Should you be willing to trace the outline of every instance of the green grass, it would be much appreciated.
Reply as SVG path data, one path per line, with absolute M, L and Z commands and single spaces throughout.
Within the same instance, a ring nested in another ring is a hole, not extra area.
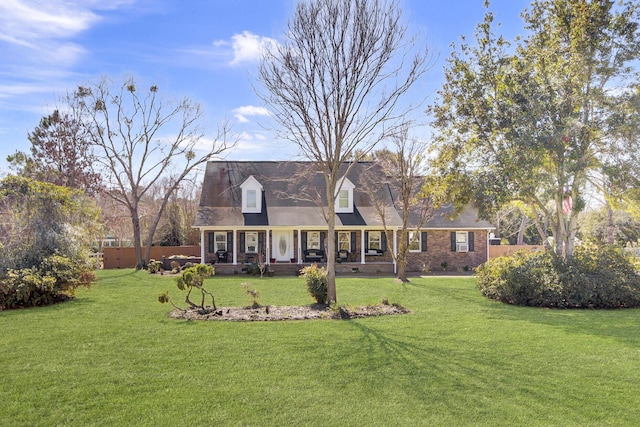
M 246 323 L 172 320 L 166 316 L 171 307 L 157 303 L 157 293 L 168 289 L 176 301 L 181 298 L 173 279 L 130 270 L 100 271 L 98 283 L 88 290 L 80 290 L 75 301 L 44 308 L 0 312 L 0 426 L 110 425 L 127 426 L 192 426 L 373 425 L 396 426 L 421 425 L 547 425 L 569 426 L 636 425 L 640 419 L 640 310 L 594 311 L 562 311 L 506 306 L 481 297 L 474 278 L 417 278 L 404 285 L 387 278 L 338 278 L 339 303 L 349 305 L 377 303 L 386 298 L 412 309 L 414 314 L 342 321 L 324 320 Z M 245 281 L 260 292 L 261 304 L 286 305 L 313 303 L 301 279 L 276 277 L 261 279 L 238 276 L 209 278 L 207 287 L 215 293 L 218 305 L 248 305 L 251 301 L 239 284 Z

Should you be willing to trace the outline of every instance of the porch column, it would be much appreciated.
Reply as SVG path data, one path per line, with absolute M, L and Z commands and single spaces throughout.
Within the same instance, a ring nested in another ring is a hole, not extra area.
M 393 229 L 393 250 L 394 256 L 392 257 L 393 259 L 393 266 L 394 274 L 397 274 L 397 267 L 396 258 L 398 254 L 397 239 L 397 229 Z
M 237 265 L 237 253 L 238 249 L 237 234 L 237 230 L 234 229 L 233 232 L 233 257 L 232 255 L 233 261 L 233 265 Z
M 264 253 L 265 259 L 265 264 L 269 265 L 270 263 L 270 239 L 271 241 L 270 234 L 270 230 L 266 228 L 265 233 L 265 255 Z
M 297 243 L 298 241 L 297 248 L 297 253 L 296 260 L 297 258 L 297 263 L 300 264 L 302 263 L 302 259 L 301 238 L 301 230 L 300 227 L 297 231 L 298 236 Z
M 489 261 L 490 257 L 490 242 L 489 235 L 489 231 L 488 229 L 484 232 L 486 232 L 486 261 Z
M 201 264 L 205 264 L 205 233 L 204 229 L 200 229 L 200 235 L 201 233 L 200 239 L 201 251 Z
M 361 231 L 361 264 L 365 264 L 365 231 L 363 228 Z

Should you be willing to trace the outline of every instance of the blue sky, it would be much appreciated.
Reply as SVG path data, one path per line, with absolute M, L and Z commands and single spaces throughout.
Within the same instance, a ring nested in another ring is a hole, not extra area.
M 214 136 L 217 123 L 228 118 L 240 139 L 238 147 L 227 154 L 227 158 L 237 160 L 277 160 L 293 158 L 296 148 L 274 140 L 265 111 L 254 91 L 260 45 L 271 39 L 280 40 L 296 2 L 288 0 L 0 0 L 0 172 L 6 171 L 6 156 L 18 150 L 29 151 L 27 136 L 37 125 L 41 117 L 52 112 L 59 97 L 79 85 L 97 81 L 105 74 L 118 82 L 131 76 L 144 85 L 157 85 L 164 96 L 189 98 L 203 105 L 208 138 Z M 450 53 L 450 43 L 459 41 L 462 34 L 472 38 L 475 25 L 485 16 L 484 0 L 400 0 L 411 32 L 418 32 L 425 42 L 440 58 L 416 88 L 427 95 L 430 103 L 443 80 L 442 65 Z M 530 2 L 525 0 L 493 0 L 490 8 L 502 26 L 501 32 L 510 39 L 524 31 L 520 13 Z

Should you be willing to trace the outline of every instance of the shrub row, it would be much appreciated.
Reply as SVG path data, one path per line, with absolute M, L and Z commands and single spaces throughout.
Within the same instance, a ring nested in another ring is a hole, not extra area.
M 549 251 L 535 253 L 519 252 L 513 256 L 496 258 L 484 264 L 477 269 L 478 284 L 482 293 L 489 298 L 511 304 L 529 306 L 564 308 L 617 308 L 640 307 L 640 278 L 637 261 L 620 249 L 615 247 L 582 246 L 575 249 L 573 256 L 569 259 L 562 258 Z
M 78 258 L 73 259 L 58 255 L 53 255 L 44 259 L 38 268 L 26 268 L 18 270 L 8 270 L 0 279 L 0 310 L 47 305 L 68 299 L 73 296 L 75 289 L 80 286 L 87 286 L 95 281 L 95 275 L 91 267 L 90 260 Z

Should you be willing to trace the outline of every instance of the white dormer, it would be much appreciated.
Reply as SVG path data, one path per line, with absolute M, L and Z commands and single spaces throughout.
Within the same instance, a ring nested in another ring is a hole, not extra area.
M 338 182 L 336 189 L 335 208 L 335 213 L 353 213 L 354 211 L 353 191 L 355 186 L 348 178 L 344 177 Z
M 242 193 L 242 213 L 261 213 L 263 187 L 253 176 L 249 176 L 240 186 Z

